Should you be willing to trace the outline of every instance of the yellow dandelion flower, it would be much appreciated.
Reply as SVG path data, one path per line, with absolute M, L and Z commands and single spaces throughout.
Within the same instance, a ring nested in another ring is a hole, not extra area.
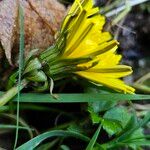
M 47 75 L 53 78 L 53 80 L 58 80 L 68 76 L 72 73 L 87 79 L 92 82 L 99 85 L 103 85 L 113 89 L 117 91 L 121 91 L 125 93 L 134 93 L 134 88 L 131 87 L 125 84 L 120 78 L 124 77 L 132 73 L 132 68 L 128 66 L 123 65 L 119 65 L 122 56 L 116 54 L 117 47 L 118 43 L 116 40 L 113 40 L 111 34 L 103 31 L 103 27 L 105 23 L 105 17 L 99 14 L 99 7 L 94 7 L 93 0 L 75 0 L 75 1 L 63 22 L 58 39 L 55 45 L 51 48 L 41 54 L 40 59 L 48 64 L 45 68 Z
M 62 29 L 63 30 L 67 29 L 68 31 L 66 39 L 66 45 L 65 50 L 61 58 L 70 59 L 91 56 L 92 60 L 86 63 L 78 64 L 78 68 L 79 67 L 87 68 L 87 70 L 74 72 L 76 74 L 96 83 L 107 86 L 114 89 L 118 91 L 122 91 L 125 93 L 134 93 L 134 89 L 123 82 L 119 79 L 132 73 L 132 68 L 128 66 L 122 65 L 118 65 L 121 59 L 121 55 L 116 55 L 117 46 L 118 42 L 112 39 L 110 33 L 102 31 L 103 27 L 105 23 L 105 17 L 99 14 L 99 9 L 94 7 L 93 6 L 93 0 L 81 0 L 83 1 L 76 0 L 69 12 L 64 22 Z M 93 62 L 97 62 L 98 63 L 91 68 Z

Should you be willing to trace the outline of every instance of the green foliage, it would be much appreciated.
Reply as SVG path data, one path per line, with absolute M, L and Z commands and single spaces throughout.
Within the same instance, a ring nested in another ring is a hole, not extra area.
M 57 139 L 54 140 L 48 143 L 44 144 L 43 144 L 37 147 L 36 150 L 49 150 L 50 149 L 57 144 L 59 140 Z
M 115 148 L 117 149 L 121 146 L 127 146 L 132 148 L 135 149 L 139 148 L 139 146 L 146 145 L 150 145 L 150 143 L 147 138 L 150 138 L 145 136 L 144 136 L 142 132 L 142 128 L 150 119 L 150 113 L 147 113 L 147 114 L 142 120 L 137 123 L 137 119 L 135 115 L 133 115 L 128 123 L 121 133 L 112 140 L 110 141 L 100 145 L 101 144 L 96 143 L 96 141 L 100 132 L 101 127 L 101 123 L 90 141 L 90 138 L 84 135 L 74 131 L 67 131 L 57 130 L 46 132 L 34 138 L 17 148 L 17 150 L 27 149 L 32 150 L 38 146 L 45 140 L 49 138 L 56 137 L 57 137 L 57 140 L 60 137 L 66 138 L 71 137 L 69 138 L 74 137 L 77 139 L 83 140 L 84 141 L 89 142 L 89 143 L 86 149 L 89 150 L 95 149 L 95 150 L 99 148 L 100 149 L 111 149 Z M 64 145 L 60 147 L 63 148 L 68 148 L 68 146 Z M 52 144 L 54 142 L 55 143 L 53 140 Z M 94 146 L 95 144 L 95 148 Z
M 78 139 L 80 139 L 84 141 L 88 141 L 91 140 L 87 137 L 83 135 L 76 132 L 66 131 L 56 130 L 52 130 L 54 131 L 50 131 L 42 134 L 32 139 L 26 143 L 17 148 L 16 150 L 21 150 L 25 149 L 32 150 L 35 148 L 42 142 L 46 139 L 52 137 L 57 137 L 55 136 L 60 137 L 65 137 L 63 138 L 70 137 L 74 137 Z
M 112 136 L 113 134 L 118 133 L 121 129 L 122 131 L 122 126 L 120 121 L 115 120 L 111 119 L 104 119 L 103 124 L 102 122 L 103 126 L 103 130 L 104 128 L 108 134 Z
M 98 128 L 90 141 L 86 149 L 87 150 L 92 150 L 95 144 L 101 129 L 101 125 L 102 127 L 101 123 Z
M 143 131 L 142 126 L 146 124 L 147 124 L 150 119 L 150 113 L 147 113 L 147 114 L 143 120 L 140 120 L 136 117 L 135 112 L 129 113 L 126 106 L 116 106 L 115 107 L 116 103 L 111 103 L 107 105 L 107 102 L 109 101 L 102 101 L 102 103 L 100 102 L 89 103 L 88 110 L 88 111 L 90 114 L 92 121 L 95 125 L 95 123 L 97 124 L 101 122 L 103 128 L 107 133 L 109 136 L 113 136 L 115 137 L 112 141 L 105 144 L 102 144 L 102 149 L 111 149 L 115 148 L 116 149 L 120 147 L 129 147 L 136 150 L 140 148 L 140 146 L 147 145 L 149 145 L 150 141 L 148 141 L 146 136 L 143 133 Z M 97 148 L 95 147 L 95 149 L 99 149 Z M 102 113 L 105 112 L 104 114 Z M 106 102 L 106 106 L 105 104 Z
M 140 132 L 142 131 L 140 131 L 142 127 L 146 124 L 147 124 L 150 119 L 150 113 L 147 113 L 145 117 L 144 116 L 143 120 L 137 122 L 137 119 L 135 115 L 133 115 L 128 123 L 121 134 L 117 137 L 115 138 L 111 141 L 103 145 L 104 148 L 106 148 L 106 147 L 110 149 L 111 148 L 122 146 L 136 147 L 136 148 L 140 146 L 144 145 L 145 142 L 146 146 L 149 142 L 146 140 L 146 136 L 144 136 L 140 137 L 142 133 Z M 143 140 L 143 144 L 138 139 L 137 141 L 138 137 L 135 137 L 136 134 L 136 136 L 138 135 L 140 140 Z M 130 138 L 133 137 L 133 139 Z
M 140 128 L 139 129 L 132 133 L 132 135 L 128 138 L 129 142 L 129 147 L 130 147 L 135 150 L 137 149 L 138 145 L 139 145 L 141 144 L 137 144 L 140 142 L 142 143 L 143 141 L 143 145 L 147 145 L 145 143 L 146 139 L 144 137 L 143 130 L 144 129 Z M 130 145 L 130 139 L 132 141 Z M 133 142 L 136 141 L 137 143 L 135 143 Z
M 101 102 L 101 100 L 109 101 L 111 97 L 112 102 L 113 101 L 120 101 L 141 100 L 147 100 L 147 102 L 150 98 L 150 96 L 149 95 L 135 94 L 120 94 L 116 93 L 112 94 L 102 94 L 98 93 L 94 94 L 81 93 L 77 94 L 56 94 L 58 95 L 57 100 L 49 94 L 33 93 L 22 93 L 21 96 L 20 102 L 25 103 L 59 103 L 71 103 L 71 102 L 75 103 L 79 103 L 90 102 L 88 103 L 95 102 Z M 15 102 L 17 101 L 16 96 L 13 100 L 13 102 Z M 0 92 L 0 95 L 4 94 L 2 93 L 4 92 Z
M 103 128 L 107 131 L 109 135 L 119 134 L 122 131 L 129 121 L 131 117 L 129 113 L 128 113 L 126 108 L 121 106 L 119 107 L 115 107 L 109 110 L 105 113 L 103 117 L 104 119 Z

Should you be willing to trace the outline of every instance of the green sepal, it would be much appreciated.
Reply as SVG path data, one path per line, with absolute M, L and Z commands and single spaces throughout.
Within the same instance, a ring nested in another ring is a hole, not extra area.
M 25 64 L 28 64 L 29 62 L 33 57 L 34 56 L 37 54 L 38 50 L 39 49 L 34 49 L 32 50 L 31 50 L 25 59 Z
M 47 81 L 47 77 L 43 71 L 35 71 L 37 70 L 30 72 L 27 77 L 25 77 L 27 80 L 35 82 L 43 82 Z
M 67 59 L 65 59 L 61 58 L 63 59 L 57 59 L 53 61 L 47 63 L 47 65 L 48 65 L 50 69 L 55 69 L 53 68 L 57 69 L 55 68 L 61 68 L 67 66 L 67 67 L 71 66 L 69 67 L 76 66 L 79 64 L 85 63 L 92 60 L 92 58 L 90 57 L 81 57 L 81 58 Z
M 14 86 L 15 83 L 16 85 L 18 74 L 20 73 L 17 71 L 13 73 L 9 78 L 7 85 L 6 90 L 10 89 L 13 85 Z
M 39 92 L 41 92 L 46 91 L 49 87 L 48 81 L 45 81 L 43 85 L 40 84 L 39 86 L 33 87 L 34 91 Z
M 39 58 L 42 60 L 44 60 L 48 57 L 54 53 L 55 53 L 56 49 L 55 45 L 53 45 L 51 46 L 40 54 Z
M 33 58 L 35 59 L 30 60 L 28 64 L 27 65 L 27 66 L 24 71 L 24 74 L 31 72 L 31 71 L 41 69 L 42 67 L 41 63 L 38 58 Z
M 74 64 L 79 64 L 88 62 L 92 60 L 93 59 L 89 56 L 85 57 L 75 58 L 70 59 L 72 58 L 68 59 L 61 59 L 59 60 L 63 63 Z

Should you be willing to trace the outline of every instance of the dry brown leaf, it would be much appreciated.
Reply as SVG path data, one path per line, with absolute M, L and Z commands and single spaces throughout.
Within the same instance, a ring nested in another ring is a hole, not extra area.
M 58 30 L 66 12 L 66 10 L 64 6 L 55 0 L 20 0 L 21 5 L 24 7 L 25 17 L 25 50 L 26 54 L 31 50 L 35 48 L 37 48 L 40 50 L 42 50 L 46 48 L 51 45 L 54 41 L 54 36 Z M 0 6 L 4 7 L 0 12 L 0 17 L 1 21 L 0 26 L 0 42 L 3 42 L 2 45 L 5 51 L 6 56 L 10 63 L 11 61 L 11 53 L 15 53 L 18 52 L 19 42 L 19 28 L 17 28 L 17 32 L 13 32 L 16 30 L 12 27 L 17 27 L 18 25 L 18 20 L 17 13 L 18 11 L 16 7 L 17 5 L 17 0 L 4 0 L 0 1 Z M 8 1 L 13 3 L 13 5 L 10 4 L 12 3 L 8 3 Z M 4 20 L 6 25 L 4 28 Z M 5 14 L 4 16 L 4 12 L 6 12 Z M 9 7 L 9 12 L 8 10 Z M 5 16 L 7 17 L 2 17 Z M 9 45 L 7 44 L 10 43 Z M 5 3 L 5 7 L 4 6 Z
M 65 9 L 64 6 L 59 3 L 55 0 L 42 0 L 44 1 L 38 0 L 28 0 L 28 4 L 23 4 L 26 5 L 25 10 L 25 32 L 26 52 L 30 51 L 30 49 L 37 48 L 38 48 L 41 50 L 46 48 L 54 42 L 54 37 L 55 33 L 59 30 L 60 23 L 61 23 L 63 18 L 64 18 L 65 13 Z
M 13 33 L 15 33 L 16 25 L 16 19 L 18 15 L 18 5 L 17 0 L 4 0 L 0 1 L 0 41 L 2 45 L 5 50 L 5 52 L 6 56 L 8 60 L 11 64 L 11 49 L 12 49 L 15 38 L 15 34 Z

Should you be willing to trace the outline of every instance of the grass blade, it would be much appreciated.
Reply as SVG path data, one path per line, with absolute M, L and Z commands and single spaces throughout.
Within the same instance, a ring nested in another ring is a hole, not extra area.
M 21 94 L 20 97 L 20 102 L 35 103 L 75 103 L 92 102 L 98 102 L 102 100 L 122 101 L 139 100 L 150 100 L 150 95 L 130 94 L 115 94 L 117 93 L 105 94 L 96 93 L 86 94 L 87 93 L 79 94 L 58 94 L 57 100 L 49 94 L 33 93 L 28 93 L 26 94 Z M 17 100 L 16 96 L 13 100 L 15 103 Z
M 16 129 L 16 127 L 17 126 L 13 125 L 8 124 L 10 125 L 4 124 L 0 124 L 0 129 Z M 27 127 L 19 126 L 18 127 L 19 129 L 26 130 L 33 130 L 33 131 L 35 130 Z
M 103 124 L 100 124 L 94 135 L 90 141 L 86 149 L 87 150 L 93 150 L 93 148 L 95 144 L 101 129 L 102 125 Z
M 71 131 L 55 130 L 47 132 L 46 132 L 40 135 L 39 135 L 36 137 L 27 142 L 16 149 L 17 150 L 33 150 L 35 148 L 41 143 L 45 140 L 52 137 L 65 137 L 63 138 L 70 137 L 74 137 L 78 139 L 80 139 L 84 141 L 88 141 L 87 142 L 91 140 L 87 137 L 79 133 Z
M 23 60 L 24 56 L 24 13 L 23 9 L 20 4 L 19 2 L 19 18 L 20 34 L 20 40 L 19 55 L 19 71 L 18 84 L 18 88 L 17 103 L 17 116 L 16 127 L 17 125 L 16 130 L 16 134 L 15 138 L 14 149 L 15 149 L 17 145 L 18 137 L 19 127 L 18 129 L 19 123 L 19 107 L 20 95 L 21 85 L 21 81 L 23 66 L 24 61 L 23 63 L 24 58 Z

